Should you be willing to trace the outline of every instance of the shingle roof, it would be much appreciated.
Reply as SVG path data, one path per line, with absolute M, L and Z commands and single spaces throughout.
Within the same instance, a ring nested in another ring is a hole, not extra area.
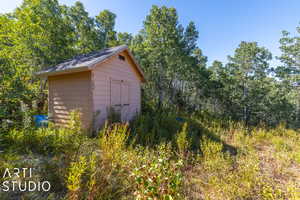
M 91 67 L 95 64 L 101 62 L 110 57 L 128 48 L 125 44 L 120 46 L 112 47 L 113 48 L 108 48 L 98 51 L 87 54 L 80 55 L 75 57 L 72 59 L 68 60 L 53 67 L 37 72 L 36 74 L 40 76 L 46 75 L 58 74 L 61 72 L 66 72 L 71 71 L 82 70 L 87 69 Z

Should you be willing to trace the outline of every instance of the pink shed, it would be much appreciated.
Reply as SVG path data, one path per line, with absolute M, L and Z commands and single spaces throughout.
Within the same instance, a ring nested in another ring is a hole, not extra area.
M 61 125 L 65 125 L 69 118 L 70 112 L 75 109 L 80 111 L 83 128 L 88 129 L 97 129 L 101 127 L 107 118 L 111 107 L 120 114 L 122 121 L 129 121 L 141 111 L 141 85 L 145 80 L 143 73 L 141 69 L 131 53 L 125 45 L 123 45 L 80 56 L 38 73 L 39 76 L 47 78 L 49 87 L 48 96 L 49 106 L 48 110 L 50 119 L 55 123 Z

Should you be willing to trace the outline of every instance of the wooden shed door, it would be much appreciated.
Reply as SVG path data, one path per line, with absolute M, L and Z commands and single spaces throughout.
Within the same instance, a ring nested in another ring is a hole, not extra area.
M 129 90 L 129 83 L 124 81 L 123 81 L 121 85 L 121 102 L 122 106 L 121 111 L 122 109 L 121 113 L 122 121 L 128 121 L 129 119 L 129 113 L 130 115 L 129 110 L 130 101 Z
M 130 99 L 129 92 L 130 88 L 129 87 L 129 83 L 125 81 L 115 80 L 111 80 L 111 95 L 110 97 L 111 101 L 111 105 L 113 109 L 121 115 L 121 120 L 123 121 L 127 121 L 128 119 L 129 111 Z
M 111 94 L 110 92 L 111 96 L 110 98 L 111 100 L 111 105 L 113 109 L 117 112 L 120 112 L 121 110 L 121 81 L 115 80 L 111 80 Z

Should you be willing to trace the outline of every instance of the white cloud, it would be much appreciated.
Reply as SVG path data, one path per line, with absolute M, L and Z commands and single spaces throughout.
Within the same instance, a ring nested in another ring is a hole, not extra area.
M 4 13 L 11 12 L 22 3 L 22 0 L 0 0 L 0 13 Z

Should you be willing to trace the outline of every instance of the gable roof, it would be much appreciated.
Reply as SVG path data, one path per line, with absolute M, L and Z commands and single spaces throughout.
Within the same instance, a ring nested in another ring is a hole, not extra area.
M 135 67 L 140 75 L 143 82 L 145 81 L 144 75 L 140 67 L 126 45 L 122 45 L 120 46 L 119 46 L 108 48 L 98 51 L 97 51 L 87 54 L 80 55 L 73 58 L 57 65 L 41 71 L 40 71 L 35 74 L 41 77 L 45 77 L 62 74 L 79 72 L 92 70 L 95 65 L 100 63 L 117 54 L 126 50 L 133 61 Z

